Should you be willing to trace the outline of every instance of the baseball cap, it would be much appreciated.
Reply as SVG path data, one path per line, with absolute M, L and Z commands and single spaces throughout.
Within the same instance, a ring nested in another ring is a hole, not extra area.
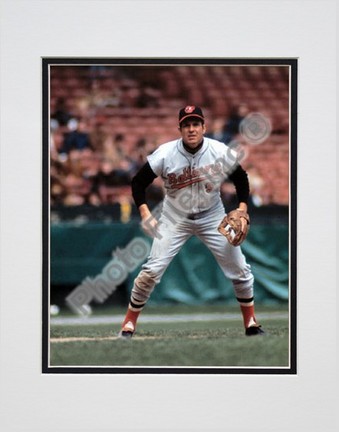
M 184 120 L 187 118 L 191 117 L 195 117 L 200 118 L 204 123 L 204 116 L 201 108 L 196 106 L 189 105 L 184 108 L 182 108 L 179 112 L 179 124 Z

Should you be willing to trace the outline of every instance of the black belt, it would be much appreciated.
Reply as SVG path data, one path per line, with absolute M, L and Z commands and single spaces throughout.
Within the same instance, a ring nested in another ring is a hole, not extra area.
M 205 216 L 209 211 L 210 210 L 205 210 L 207 211 L 201 211 L 203 212 L 189 214 L 187 215 L 187 219 L 192 220 L 200 219 L 201 218 Z

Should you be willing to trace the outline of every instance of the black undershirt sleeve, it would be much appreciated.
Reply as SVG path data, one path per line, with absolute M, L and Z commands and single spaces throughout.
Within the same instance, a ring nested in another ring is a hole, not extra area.
M 234 184 L 236 191 L 237 196 L 239 203 L 241 202 L 248 203 L 250 188 L 249 190 L 249 185 L 248 176 L 245 170 L 239 165 L 233 173 L 229 176 L 229 180 Z
M 131 183 L 132 193 L 133 198 L 137 207 L 141 205 L 146 203 L 146 189 L 153 181 L 157 176 L 153 171 L 150 166 L 148 161 L 137 173 L 132 179 Z

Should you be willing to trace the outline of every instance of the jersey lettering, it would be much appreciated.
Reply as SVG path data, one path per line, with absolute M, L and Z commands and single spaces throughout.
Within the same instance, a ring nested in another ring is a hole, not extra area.
M 174 173 L 168 173 L 168 182 L 171 189 L 180 189 L 205 180 L 210 179 L 214 175 L 222 172 L 222 165 L 218 162 L 214 164 L 209 164 L 205 166 L 198 168 L 185 167 L 180 174 Z

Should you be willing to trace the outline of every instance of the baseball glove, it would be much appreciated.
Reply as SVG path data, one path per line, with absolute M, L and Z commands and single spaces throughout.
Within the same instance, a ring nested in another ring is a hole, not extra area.
M 218 226 L 218 230 L 221 234 L 225 236 L 230 244 L 234 246 L 239 246 L 245 239 L 247 235 L 249 230 L 250 220 L 249 216 L 246 211 L 241 210 L 237 209 L 233 210 L 226 215 Z

